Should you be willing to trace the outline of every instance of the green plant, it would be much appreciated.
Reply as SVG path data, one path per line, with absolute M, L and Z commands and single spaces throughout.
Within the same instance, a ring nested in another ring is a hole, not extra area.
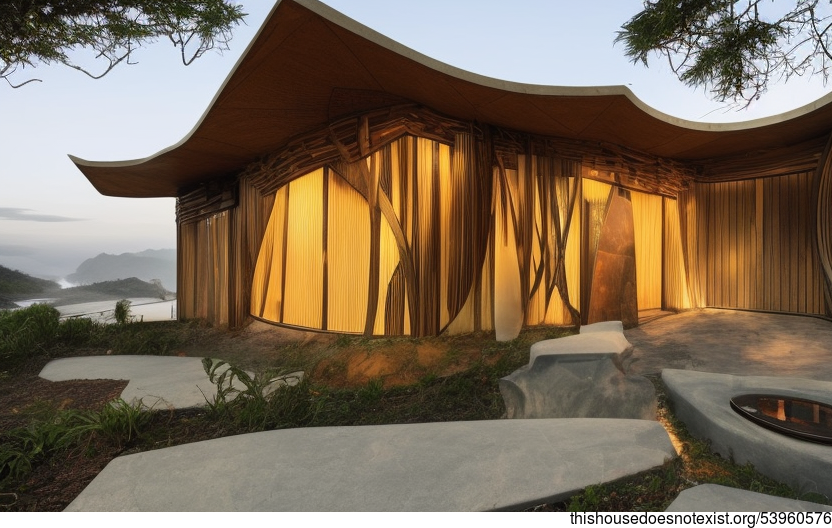
M 63 345 L 84 345 L 100 337 L 102 333 L 102 324 L 85 317 L 77 317 L 67 319 L 61 322 L 57 331 L 57 338 Z
M 117 325 L 123 326 L 131 322 L 131 301 L 126 299 L 122 299 L 117 302 L 115 306 L 113 316 L 115 320 Z
M 314 418 L 316 412 L 309 395 L 309 383 L 304 379 L 300 379 L 290 374 L 269 372 L 258 375 L 253 375 L 238 367 L 223 361 L 215 361 L 210 358 L 203 358 L 202 363 L 210 381 L 218 388 L 211 399 L 206 398 L 210 414 L 216 419 L 224 421 L 235 429 L 250 432 L 270 429 L 308 425 Z
M 43 304 L 35 304 L 29 307 L 17 310 L 7 311 L 0 311 L 0 358 L 6 358 L 32 355 L 44 353 L 49 346 L 55 341 L 60 323 L 60 313 L 53 307 Z
M 132 404 L 120 398 L 107 404 L 94 418 L 92 429 L 114 445 L 122 447 L 137 438 L 149 423 L 152 417 L 150 412 L 153 408 L 148 407 L 140 400 Z
M 12 480 L 20 480 L 30 473 L 35 466 L 43 460 L 72 445 L 95 428 L 90 414 L 79 411 L 66 410 L 51 413 L 47 418 L 35 420 L 24 427 L 14 428 L 0 435 L 0 484 Z
M 166 322 L 150 322 L 138 324 L 110 325 L 106 328 L 106 333 L 103 337 L 102 343 L 115 352 L 119 354 L 148 355 L 168 355 L 179 347 L 183 339 L 182 327 L 173 322 Z
M 357 397 L 366 403 L 371 403 L 378 402 L 382 397 L 384 392 L 383 387 L 383 380 L 377 378 L 369 381 L 366 386 L 358 390 Z
M 600 486 L 592 485 L 586 488 L 580 493 L 572 497 L 568 505 L 568 511 L 572 512 L 595 511 L 599 511 L 603 499 L 604 491 Z

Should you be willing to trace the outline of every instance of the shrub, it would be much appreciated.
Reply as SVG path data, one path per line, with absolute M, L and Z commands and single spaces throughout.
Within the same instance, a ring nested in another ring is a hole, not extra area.
M 114 313 L 114 318 L 117 324 L 122 326 L 127 324 L 131 322 L 131 318 L 130 311 L 131 301 L 126 299 L 122 299 L 117 302 L 115 306 Z
M 35 304 L 29 307 L 17 310 L 7 311 L 0 311 L 0 358 L 20 357 L 44 353 L 49 346 L 56 341 L 58 329 L 60 325 L 60 313 L 53 307 L 43 304 Z
M 71 345 L 82 345 L 89 344 L 91 340 L 98 338 L 103 334 L 103 328 L 102 324 L 85 317 L 68 318 L 61 322 L 58 328 L 57 334 L 57 338 L 62 344 Z

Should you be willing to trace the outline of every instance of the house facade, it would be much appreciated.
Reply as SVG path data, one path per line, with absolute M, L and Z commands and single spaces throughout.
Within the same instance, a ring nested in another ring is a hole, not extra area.
M 637 325 L 639 311 L 719 307 L 830 317 L 832 266 L 832 162 L 828 158 L 832 106 L 825 100 L 780 116 L 738 125 L 713 125 L 683 121 L 648 108 L 624 87 L 567 88 L 517 84 L 478 76 L 426 58 L 312 0 L 284 0 L 279 2 L 192 132 L 178 144 L 142 161 L 96 162 L 72 160 L 102 194 L 130 197 L 177 196 L 179 315 L 237 328 L 253 318 L 281 325 L 341 333 L 427 336 L 447 332 L 494 331 L 498 339 L 512 339 L 524 325 L 566 325 L 618 320 Z

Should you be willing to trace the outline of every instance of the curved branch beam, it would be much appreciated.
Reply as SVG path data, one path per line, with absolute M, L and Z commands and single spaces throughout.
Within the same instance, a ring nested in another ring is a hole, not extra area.
M 816 174 L 816 200 L 817 206 L 815 228 L 816 226 L 816 238 L 818 255 L 824 275 L 824 291 L 827 303 L 827 314 L 832 310 L 832 136 L 831 134 Z

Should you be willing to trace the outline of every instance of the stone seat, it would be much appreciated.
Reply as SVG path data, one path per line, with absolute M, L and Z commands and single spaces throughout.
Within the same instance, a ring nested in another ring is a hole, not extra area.
M 623 325 L 619 320 L 583 326 L 579 335 L 538 342 L 531 346 L 529 364 L 500 380 L 500 389 L 506 405 L 508 418 L 616 418 L 655 419 L 657 403 L 653 384 L 644 377 L 626 375 L 623 362 L 633 349 L 623 334 Z

